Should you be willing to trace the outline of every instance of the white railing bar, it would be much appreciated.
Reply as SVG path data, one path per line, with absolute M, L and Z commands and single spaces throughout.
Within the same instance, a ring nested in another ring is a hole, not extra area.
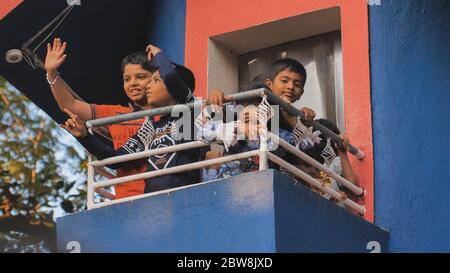
M 293 166 L 284 160 L 270 152 L 268 154 L 268 159 L 274 162 L 283 168 L 293 173 L 305 181 L 309 184 L 318 188 L 322 191 L 329 194 L 338 200 L 341 200 L 341 195 L 336 191 L 328 187 L 324 187 L 318 180 L 310 176 L 304 172 Z M 348 198 L 342 201 L 345 205 L 353 209 L 363 216 L 366 212 L 366 209 L 360 205 Z
M 259 170 L 266 170 L 269 168 L 268 163 L 268 142 L 267 144 L 268 138 L 267 130 L 266 128 L 262 128 L 260 132 L 260 138 L 259 157 Z
M 299 116 L 302 120 L 306 116 L 300 111 L 270 91 L 266 93 L 270 102 L 277 104 L 290 114 L 294 116 Z M 317 130 L 318 130 L 326 136 L 331 138 L 335 142 L 339 145 L 343 147 L 343 143 L 341 138 L 329 129 L 323 125 L 318 122 L 313 120 L 314 121 L 310 121 L 311 125 Z M 361 150 L 354 146 L 348 143 L 349 152 L 356 156 L 360 161 L 365 157 L 365 153 Z
M 97 119 L 86 121 L 86 128 L 91 129 L 94 127 L 112 124 L 132 120 L 140 119 L 146 116 L 150 117 L 170 114 L 174 108 L 181 107 L 186 107 L 193 109 L 196 104 L 201 105 L 200 101 L 196 101 L 185 104 L 180 104 L 145 110 L 119 115 Z M 287 103 L 266 88 L 260 88 L 258 89 L 235 93 L 230 95 L 233 101 L 237 101 L 250 98 L 255 98 L 263 95 L 267 95 L 269 101 L 278 105 L 288 112 L 290 115 L 298 116 L 303 119 L 304 115 L 302 112 Z M 316 121 L 311 121 L 311 125 L 316 129 L 320 131 L 337 143 L 342 146 L 343 144 L 341 138 L 326 127 Z M 359 159 L 362 160 L 365 156 L 364 152 L 351 144 L 348 143 L 349 151 Z
M 344 186 L 353 192 L 358 195 L 364 195 L 366 194 L 365 190 L 364 190 L 341 176 L 335 173 L 329 168 L 321 164 L 311 157 L 302 151 L 296 148 L 284 140 L 280 138 L 276 135 L 269 132 L 270 139 L 271 137 L 275 143 L 277 142 L 285 149 L 318 169 L 325 172 L 325 173 L 339 182 Z
M 154 117 L 154 116 L 171 114 L 173 109 L 179 107 L 187 107 L 193 109 L 195 104 L 201 105 L 201 101 L 196 101 L 184 104 L 180 104 L 168 106 L 152 109 L 145 110 L 119 115 L 97 119 L 87 121 L 85 125 L 89 129 L 94 127 L 113 124 L 142 118 L 146 116 L 150 117 Z M 249 90 L 249 91 L 231 94 L 232 100 L 237 101 L 246 99 L 251 98 L 257 98 L 269 91 L 264 88 L 258 88 L 260 89 Z
M 133 196 L 123 198 L 115 200 L 107 201 L 99 203 L 96 203 L 92 205 L 91 209 L 94 209 L 125 202 L 132 201 L 148 197 L 160 195 L 165 194 L 170 194 L 171 192 L 178 191 L 178 190 L 197 186 L 212 183 L 210 182 L 215 182 L 218 180 L 213 180 L 209 181 L 201 182 L 197 183 L 183 186 L 159 191 Z
M 203 161 L 177 166 L 172 167 L 164 169 L 146 172 L 144 173 L 127 176 L 105 181 L 99 182 L 94 183 L 94 188 L 100 188 L 109 187 L 118 184 L 130 181 L 137 180 L 146 179 L 160 176 L 194 170 L 203 168 L 207 166 L 212 165 L 224 163 L 231 161 L 243 159 L 259 155 L 259 150 L 250 151 L 241 153 Z
M 88 210 L 91 209 L 91 208 L 94 203 L 94 194 L 95 188 L 93 187 L 94 181 L 95 170 L 93 165 L 90 163 L 92 160 L 92 155 L 89 154 L 88 157 L 89 160 L 87 174 L 88 179 L 87 180 L 87 208 Z
M 119 163 L 127 161 L 137 160 L 138 159 L 147 158 L 154 155 L 176 152 L 183 150 L 198 148 L 205 147 L 212 144 L 202 141 L 193 141 L 189 142 L 175 145 L 161 148 L 143 151 L 141 152 L 124 155 L 108 158 L 102 160 L 92 161 L 91 164 L 96 167 Z

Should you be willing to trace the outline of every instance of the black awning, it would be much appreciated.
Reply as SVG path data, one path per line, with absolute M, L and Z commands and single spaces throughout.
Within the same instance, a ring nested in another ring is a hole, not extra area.
M 66 52 L 68 56 L 60 71 L 63 78 L 81 98 L 88 102 L 103 104 L 118 104 L 127 105 L 128 99 L 123 91 L 120 65 L 123 57 L 132 52 L 145 49 L 151 28 L 151 11 L 152 1 L 140 0 L 127 1 L 119 0 L 97 1 L 81 1 L 81 6 L 75 6 L 54 33 L 39 48 L 36 53 L 42 61 L 45 59 L 46 43 L 52 41 L 55 36 L 69 43 Z M 0 74 L 54 119 L 59 122 L 66 119 L 65 114 L 60 111 L 53 97 L 45 78 L 45 71 L 38 68 L 34 70 L 23 60 L 19 63 L 12 64 L 6 62 L 5 55 L 6 51 L 13 48 L 18 48 L 60 13 L 67 5 L 66 1 L 58 0 L 25 0 L 3 19 L 0 23 Z M 39 38 L 31 45 L 36 45 L 45 37 L 47 32 Z

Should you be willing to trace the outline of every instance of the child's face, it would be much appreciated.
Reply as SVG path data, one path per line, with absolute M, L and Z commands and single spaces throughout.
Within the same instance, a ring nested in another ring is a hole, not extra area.
M 143 69 L 140 64 L 128 64 L 124 66 L 123 81 L 124 90 L 129 99 L 141 106 L 147 105 L 146 88 L 147 85 L 150 81 L 152 74 L 150 71 Z
M 176 103 L 175 99 L 171 96 L 166 87 L 160 75 L 158 70 L 152 76 L 150 81 L 147 86 L 146 93 L 146 97 L 149 105 L 153 107 L 160 107 L 177 104 Z
M 304 77 L 299 74 L 288 69 L 285 69 L 278 73 L 274 80 L 267 79 L 265 83 L 270 90 L 278 96 L 290 103 L 294 103 L 295 101 L 299 100 L 303 93 L 303 89 Z

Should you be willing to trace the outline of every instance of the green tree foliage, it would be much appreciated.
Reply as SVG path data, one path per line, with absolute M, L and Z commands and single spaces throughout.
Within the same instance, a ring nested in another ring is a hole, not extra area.
M 54 251 L 56 239 L 53 210 L 63 210 L 69 213 L 85 208 L 86 192 L 86 170 L 87 160 L 85 154 L 79 154 L 73 146 L 65 145 L 59 141 L 64 138 L 66 133 L 51 119 L 25 97 L 8 84 L 0 76 L 0 224 L 0 252 L 39 252 Z

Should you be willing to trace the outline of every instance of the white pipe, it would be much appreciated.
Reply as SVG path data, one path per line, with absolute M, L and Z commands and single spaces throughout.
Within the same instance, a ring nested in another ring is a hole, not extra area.
M 135 160 L 143 158 L 147 158 L 154 155 L 169 153 L 188 149 L 199 148 L 211 145 L 212 144 L 201 141 L 194 141 L 181 144 L 155 149 L 143 151 L 141 152 L 124 155 L 108 158 L 101 160 L 90 162 L 94 166 L 103 166 L 122 162 Z
M 118 178 L 101 182 L 94 183 L 94 188 L 98 188 L 109 187 L 118 184 L 131 181 L 136 180 L 146 179 L 160 176 L 194 170 L 196 169 L 200 169 L 207 166 L 229 162 L 231 161 L 243 159 L 258 155 L 260 150 L 254 150 L 252 151 L 246 152 L 213 159 L 172 167 L 164 169 L 147 172 Z
M 87 208 L 89 211 L 92 207 L 94 203 L 94 189 L 95 191 L 94 184 L 94 179 L 95 171 L 91 161 L 92 159 L 92 155 L 88 155 L 89 161 L 88 166 L 87 177 L 88 175 L 87 184 Z
M 285 149 L 318 169 L 325 172 L 328 175 L 356 194 L 361 195 L 365 194 L 365 191 L 351 182 L 347 180 L 341 176 L 335 173 L 329 168 L 321 164 L 300 150 L 296 148 L 284 140 L 280 138 L 275 134 L 269 133 L 270 137 L 272 138 L 274 142 L 278 141 L 279 144 Z
M 133 196 L 123 198 L 115 200 L 102 202 L 101 203 L 97 203 L 92 206 L 92 209 L 94 209 L 112 205 L 126 202 L 140 199 L 164 194 L 169 194 L 172 192 L 187 188 L 198 186 L 206 184 L 213 182 L 215 182 L 215 180 L 210 180 L 212 181 L 207 181 L 183 186 L 164 190 L 155 192 Z
M 260 139 L 259 158 L 259 170 L 267 170 L 268 168 L 268 154 L 267 131 L 265 128 L 261 128 L 260 131 Z
M 268 158 L 282 167 L 293 173 L 308 183 L 318 188 L 322 191 L 329 194 L 338 200 L 341 200 L 341 195 L 336 191 L 329 187 L 325 187 L 316 179 L 310 176 L 304 172 L 293 166 L 279 157 L 271 153 L 268 153 Z M 342 200 L 345 205 L 353 209 L 362 215 L 366 214 L 366 209 L 362 206 L 356 203 L 347 197 L 345 200 Z

